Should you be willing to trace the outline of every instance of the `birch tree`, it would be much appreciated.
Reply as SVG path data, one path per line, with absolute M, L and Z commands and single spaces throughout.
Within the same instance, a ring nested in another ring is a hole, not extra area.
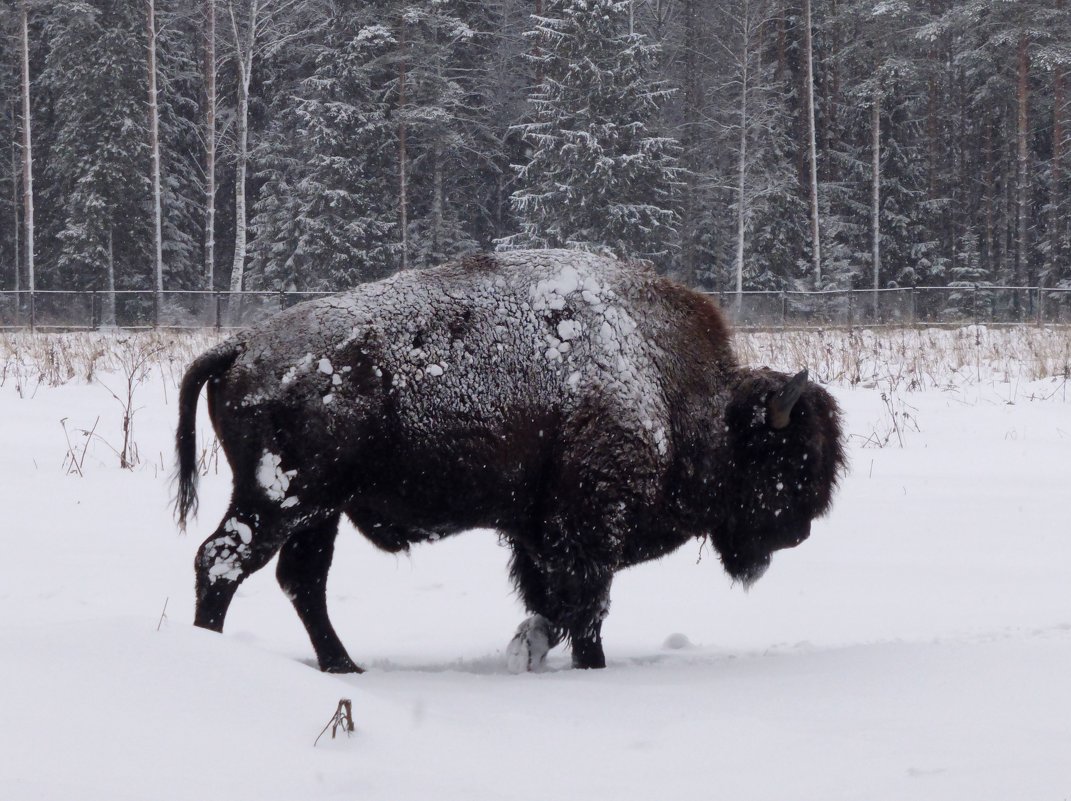
M 18 144 L 13 135 L 12 139 L 11 156 L 12 156 L 10 177 L 12 190 L 11 200 L 12 214 L 12 240 L 13 288 L 16 293 L 21 290 L 21 262 L 22 258 L 20 244 L 21 216 L 19 212 L 20 197 L 19 193 L 20 185 L 21 162 Z M 11 122 L 13 132 L 18 131 L 17 116 L 12 105 Z
M 815 118 L 813 52 L 811 8 L 811 0 L 803 0 L 802 41 L 804 68 L 804 109 L 806 132 L 809 201 L 811 226 L 811 251 L 815 289 L 822 289 L 822 266 L 819 215 Z
M 157 69 L 156 48 L 157 34 L 155 0 L 147 0 L 148 80 L 149 108 L 149 139 L 151 158 L 151 171 L 154 247 L 154 289 L 158 296 L 163 293 L 163 244 L 162 221 L 160 141 L 159 128 L 159 115 L 157 91 Z M 110 243 L 109 251 L 113 250 Z
M 718 32 L 712 39 L 723 50 L 732 71 L 726 88 L 736 95 L 733 109 L 724 128 L 735 140 L 734 166 L 732 183 L 735 196 L 734 223 L 733 287 L 738 309 L 742 301 L 749 228 L 752 204 L 776 185 L 767 173 L 759 180 L 760 186 L 752 185 L 757 165 L 770 155 L 765 144 L 778 135 L 770 117 L 778 112 L 778 105 L 771 102 L 768 70 L 763 63 L 761 48 L 765 30 L 771 28 L 779 15 L 770 0 L 738 0 L 720 9 Z
M 216 123 L 217 101 L 216 78 L 217 73 L 216 50 L 216 0 L 204 0 L 203 43 L 204 121 L 203 135 L 204 145 L 204 198 L 203 202 L 204 218 L 204 290 L 214 290 L 215 250 L 216 156 L 217 140 Z
M 249 111 L 250 95 L 255 65 L 277 53 L 285 46 L 303 33 L 297 17 L 297 11 L 308 4 L 305 0 L 228 0 L 227 8 L 231 32 L 230 55 L 236 68 L 237 78 L 237 106 L 235 118 L 235 222 L 234 251 L 230 281 L 230 291 L 235 292 L 242 290 L 246 263 L 248 226 L 247 213 L 247 176 L 250 153 L 249 136 Z
M 32 130 L 29 37 L 29 0 L 22 0 L 20 12 L 22 128 L 22 163 L 24 243 L 25 251 L 24 261 L 27 280 L 27 290 L 32 293 L 35 289 L 34 242 L 34 211 Z

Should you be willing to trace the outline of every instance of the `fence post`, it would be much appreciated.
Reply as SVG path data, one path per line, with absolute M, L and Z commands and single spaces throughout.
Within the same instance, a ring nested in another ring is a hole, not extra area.
M 279 294 L 279 310 L 281 311 L 285 310 L 286 306 L 286 299 L 284 290 L 280 287 Z
M 1040 281 L 1037 290 L 1038 294 L 1037 311 L 1037 324 L 1039 327 L 1043 325 L 1043 299 L 1044 297 Z
M 854 314 L 854 298 L 855 290 L 850 288 L 848 289 L 848 330 L 851 334 L 853 330 Z
M 36 292 L 31 290 L 30 295 L 30 331 L 33 335 L 36 325 Z
M 94 290 L 93 289 L 91 297 L 91 309 L 90 322 L 92 331 L 100 328 L 100 316 L 98 313 L 98 291 Z
M 786 327 L 787 313 L 787 297 L 785 291 L 781 289 L 781 322 L 783 331 Z
M 917 321 L 916 316 L 916 295 L 915 288 L 913 285 L 910 289 L 910 325 L 915 326 Z
M 153 330 L 157 329 L 159 324 L 160 297 L 160 293 L 154 290 L 153 295 Z
M 220 332 L 222 325 L 222 293 L 219 291 L 215 291 L 215 329 Z
M 973 288 L 972 299 L 972 309 L 973 323 L 976 327 L 979 323 L 978 310 L 978 305 L 979 285 L 976 283 Z

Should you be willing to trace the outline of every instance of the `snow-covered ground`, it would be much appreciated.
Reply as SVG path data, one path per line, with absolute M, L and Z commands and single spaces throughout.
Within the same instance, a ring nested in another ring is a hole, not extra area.
M 48 363 L 6 360 L 0 405 L 0 799 L 384 799 L 796 799 L 1068 799 L 1071 793 L 1071 391 L 1066 375 L 1043 377 L 980 357 L 931 378 L 916 392 L 890 364 L 827 376 L 845 410 L 852 465 L 831 513 L 799 549 L 778 554 L 768 574 L 748 593 L 731 585 L 712 552 L 697 545 L 618 576 L 605 632 L 607 671 L 570 671 L 567 653 L 553 652 L 548 673 L 507 675 L 503 650 L 523 614 L 506 579 L 507 554 L 491 532 L 473 532 L 396 558 L 376 551 L 350 529 L 342 534 L 328 592 L 333 618 L 352 655 L 370 670 L 362 676 L 322 676 L 296 616 L 267 568 L 240 588 L 223 637 L 192 628 L 193 553 L 223 512 L 230 485 L 224 464 L 201 480 L 201 514 L 185 538 L 177 533 L 169 509 L 176 376 L 195 343 L 151 369 L 135 393 L 134 435 L 140 463 L 132 472 L 118 466 L 124 374 L 113 358 L 99 357 L 91 381 Z M 314 741 L 342 697 L 352 698 L 357 727 L 353 737 Z M 79 475 L 70 471 L 70 450 L 79 458 L 98 417 Z M 741 349 L 763 354 L 768 340 Z

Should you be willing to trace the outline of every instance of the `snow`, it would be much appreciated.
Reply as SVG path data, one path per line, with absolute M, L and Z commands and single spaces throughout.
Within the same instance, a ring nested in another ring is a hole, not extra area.
M 281 459 L 279 455 L 265 451 L 257 467 L 256 476 L 258 483 L 268 497 L 272 500 L 278 501 L 285 505 L 287 500 L 286 494 L 291 481 L 297 474 L 296 470 L 283 471 L 281 467 Z M 323 402 L 328 402 L 326 397 Z
M 608 669 L 574 672 L 562 647 L 550 651 L 544 673 L 508 674 L 506 648 L 525 615 L 507 583 L 507 554 L 492 532 L 474 532 L 418 548 L 409 557 L 380 554 L 348 527 L 340 537 L 329 584 L 329 606 L 341 637 L 366 674 L 340 677 L 317 672 L 303 627 L 267 567 L 240 587 L 222 636 L 193 628 L 193 555 L 223 515 L 231 489 L 224 461 L 200 478 L 201 512 L 185 538 L 177 533 L 169 508 L 177 368 L 163 362 L 138 389 L 135 436 L 143 463 L 125 472 L 107 443 L 121 441 L 121 414 L 105 386 L 79 378 L 55 386 L 7 377 L 0 388 L 0 504 L 6 523 L 0 531 L 0 796 L 13 799 L 283 799 L 665 798 L 817 799 L 1061 799 L 1071 794 L 1071 600 L 1071 538 L 1067 537 L 1071 478 L 1071 389 L 1065 377 L 1031 380 L 982 372 L 979 381 L 948 376 L 922 392 L 837 384 L 831 388 L 845 409 L 851 467 L 832 509 L 799 548 L 777 554 L 767 575 L 748 592 L 731 585 L 710 549 L 698 543 L 618 576 L 604 629 Z M 357 732 L 312 746 L 341 698 L 352 698 Z M 874 447 L 893 423 L 883 393 L 914 420 L 885 447 Z M 79 476 L 67 472 L 65 422 L 77 453 L 99 415 Z M 233 519 L 218 547 L 242 548 L 244 522 Z M 211 453 L 207 417 L 202 407 L 198 441 Z M 103 370 L 99 376 L 114 387 L 123 375 Z

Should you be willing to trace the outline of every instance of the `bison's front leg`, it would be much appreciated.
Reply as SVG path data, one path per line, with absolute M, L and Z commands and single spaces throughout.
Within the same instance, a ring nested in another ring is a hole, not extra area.
M 562 641 L 563 635 L 561 629 L 551 623 L 542 614 L 533 614 L 521 623 L 506 650 L 507 668 L 511 673 L 539 672 L 543 669 L 548 651 Z
M 601 637 L 602 621 L 608 612 L 610 587 L 612 575 L 603 560 L 592 561 L 576 551 L 564 558 L 559 548 L 555 553 L 545 553 L 535 557 L 522 550 L 515 550 L 511 573 L 528 611 L 535 613 L 522 623 L 507 650 L 507 666 L 512 673 L 541 669 L 548 650 L 566 638 L 571 642 L 573 667 L 582 669 L 606 667 Z

